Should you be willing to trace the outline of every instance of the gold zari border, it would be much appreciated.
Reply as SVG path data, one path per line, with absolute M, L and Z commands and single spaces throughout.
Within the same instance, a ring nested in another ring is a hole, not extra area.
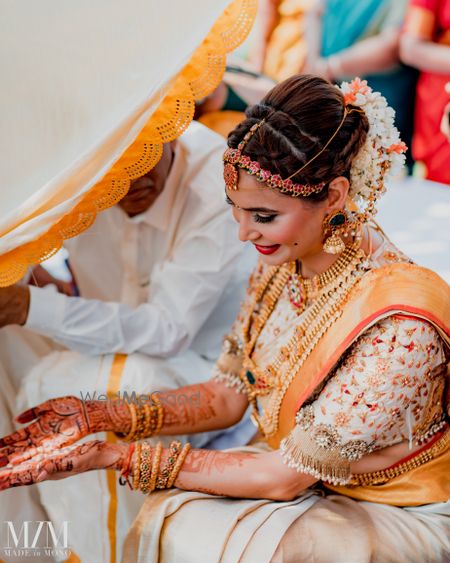
M 446 450 L 450 442 L 450 432 L 448 429 L 441 438 L 433 445 L 428 449 L 422 452 L 416 456 L 394 467 L 369 473 L 353 474 L 347 486 L 368 486 L 384 484 L 395 478 L 421 466 L 437 457 Z
M 186 130 L 194 117 L 195 101 L 208 95 L 216 88 L 222 79 L 226 62 L 226 54 L 232 51 L 247 37 L 256 16 L 258 1 L 254 0 L 233 0 L 216 22 L 205 39 L 195 52 L 188 63 L 173 81 L 166 96 L 137 137 L 111 169 L 83 198 L 76 206 L 46 232 L 35 240 L 19 247 L 0 257 L 0 287 L 6 287 L 20 280 L 25 274 L 28 267 L 46 260 L 60 250 L 64 240 L 74 237 L 92 225 L 98 213 L 114 205 L 125 196 L 129 188 L 131 180 L 145 174 L 152 169 L 161 157 L 163 144 L 174 140 Z

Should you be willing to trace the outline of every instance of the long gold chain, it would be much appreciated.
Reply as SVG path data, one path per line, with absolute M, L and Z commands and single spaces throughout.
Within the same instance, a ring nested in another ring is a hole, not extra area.
M 244 368 L 243 381 L 246 386 L 250 401 L 253 406 L 255 419 L 266 436 L 273 434 L 276 430 L 281 401 L 290 384 L 304 362 L 324 333 L 341 316 L 343 306 L 351 290 L 366 270 L 366 256 L 360 248 L 355 248 L 354 252 L 349 252 L 346 259 L 347 263 L 344 269 L 341 265 L 335 277 L 323 277 L 328 280 L 321 293 L 311 306 L 301 322 L 296 328 L 295 333 L 287 345 L 282 347 L 274 362 L 263 371 L 254 363 L 252 357 L 256 342 L 276 305 L 289 278 L 290 272 L 289 267 L 281 267 L 270 276 L 265 276 L 255 293 L 254 314 L 250 312 L 243 328 L 244 346 Z M 266 394 L 274 389 L 268 408 L 261 418 L 258 414 L 256 400 L 259 395 Z M 288 361 L 286 375 L 282 376 L 282 366 Z M 261 301 L 261 306 L 258 311 L 258 302 L 257 297 Z

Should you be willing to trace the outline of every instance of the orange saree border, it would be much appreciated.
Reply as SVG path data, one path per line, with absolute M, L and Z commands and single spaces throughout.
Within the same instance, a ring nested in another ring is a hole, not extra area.
M 292 429 L 295 423 L 295 414 L 304 402 L 326 377 L 342 355 L 361 334 L 382 319 L 397 314 L 405 314 L 419 318 L 429 322 L 436 328 L 444 340 L 450 345 L 450 288 L 438 275 L 431 271 L 412 264 L 394 264 L 369 272 L 355 288 L 351 294 L 342 315 L 329 329 L 321 339 L 309 356 L 287 390 L 282 400 L 277 432 L 267 440 L 272 448 L 278 448 L 281 441 Z

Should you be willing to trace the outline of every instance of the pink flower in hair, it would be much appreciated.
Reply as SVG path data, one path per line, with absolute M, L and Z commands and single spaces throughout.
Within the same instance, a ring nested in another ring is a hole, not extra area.
M 408 148 L 406 144 L 403 142 L 399 142 L 393 144 L 387 148 L 387 152 L 394 152 L 398 154 L 401 154 L 406 152 Z
M 357 93 L 364 95 L 368 94 L 371 90 L 368 85 L 366 80 L 361 80 L 358 76 L 349 84 L 350 89 L 351 90 L 344 95 L 344 99 L 345 105 L 354 104 L 357 98 Z

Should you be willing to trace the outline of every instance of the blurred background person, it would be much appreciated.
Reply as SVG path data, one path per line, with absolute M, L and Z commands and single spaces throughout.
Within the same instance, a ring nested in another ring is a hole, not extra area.
M 417 74 L 416 70 L 401 63 L 399 57 L 399 39 L 407 7 L 407 0 L 321 0 L 316 0 L 308 11 L 304 25 L 307 45 L 307 57 L 302 72 L 315 74 L 337 82 L 357 76 L 367 80 L 374 91 L 379 91 L 387 98 L 388 104 L 396 111 L 396 124 L 401 133 L 402 138 L 409 147 L 412 139 L 414 108 L 414 97 Z M 407 163 L 410 170 L 412 166 L 410 150 Z
M 449 95 L 449 100 L 444 110 L 444 112 L 441 123 L 441 130 L 448 140 L 450 143 L 450 83 L 449 81 L 446 85 L 446 91 Z
M 293 75 L 298 73 L 305 63 L 307 52 L 307 46 L 305 38 L 305 16 L 314 4 L 314 0 L 260 0 L 258 16 L 252 39 L 253 45 L 249 57 L 250 63 L 259 71 L 271 78 L 276 82 L 280 82 Z
M 244 113 L 247 107 L 256 103 L 274 86 L 273 80 L 255 71 L 242 59 L 231 60 L 227 65 L 223 80 L 216 89 L 210 95 L 196 103 L 195 119 L 207 127 L 226 138 L 229 132 L 235 128 L 245 117 Z
M 446 85 L 450 80 L 450 0 L 410 0 L 405 28 L 400 45 L 400 56 L 404 62 L 421 70 L 417 88 L 417 96 L 415 114 L 414 138 L 412 147 L 414 158 L 423 162 L 426 167 L 426 177 L 433 181 L 450 184 L 450 145 L 441 127 L 442 117 L 449 102 L 449 96 L 446 90 Z
M 229 61 L 223 81 L 212 94 L 197 104 L 195 117 L 203 124 L 225 137 L 245 118 L 243 113 L 248 106 L 257 103 L 275 84 L 299 72 L 305 63 L 307 48 L 304 33 L 305 14 L 313 4 L 313 0 L 259 0 L 258 16 L 245 52 L 240 53 L 240 58 Z

